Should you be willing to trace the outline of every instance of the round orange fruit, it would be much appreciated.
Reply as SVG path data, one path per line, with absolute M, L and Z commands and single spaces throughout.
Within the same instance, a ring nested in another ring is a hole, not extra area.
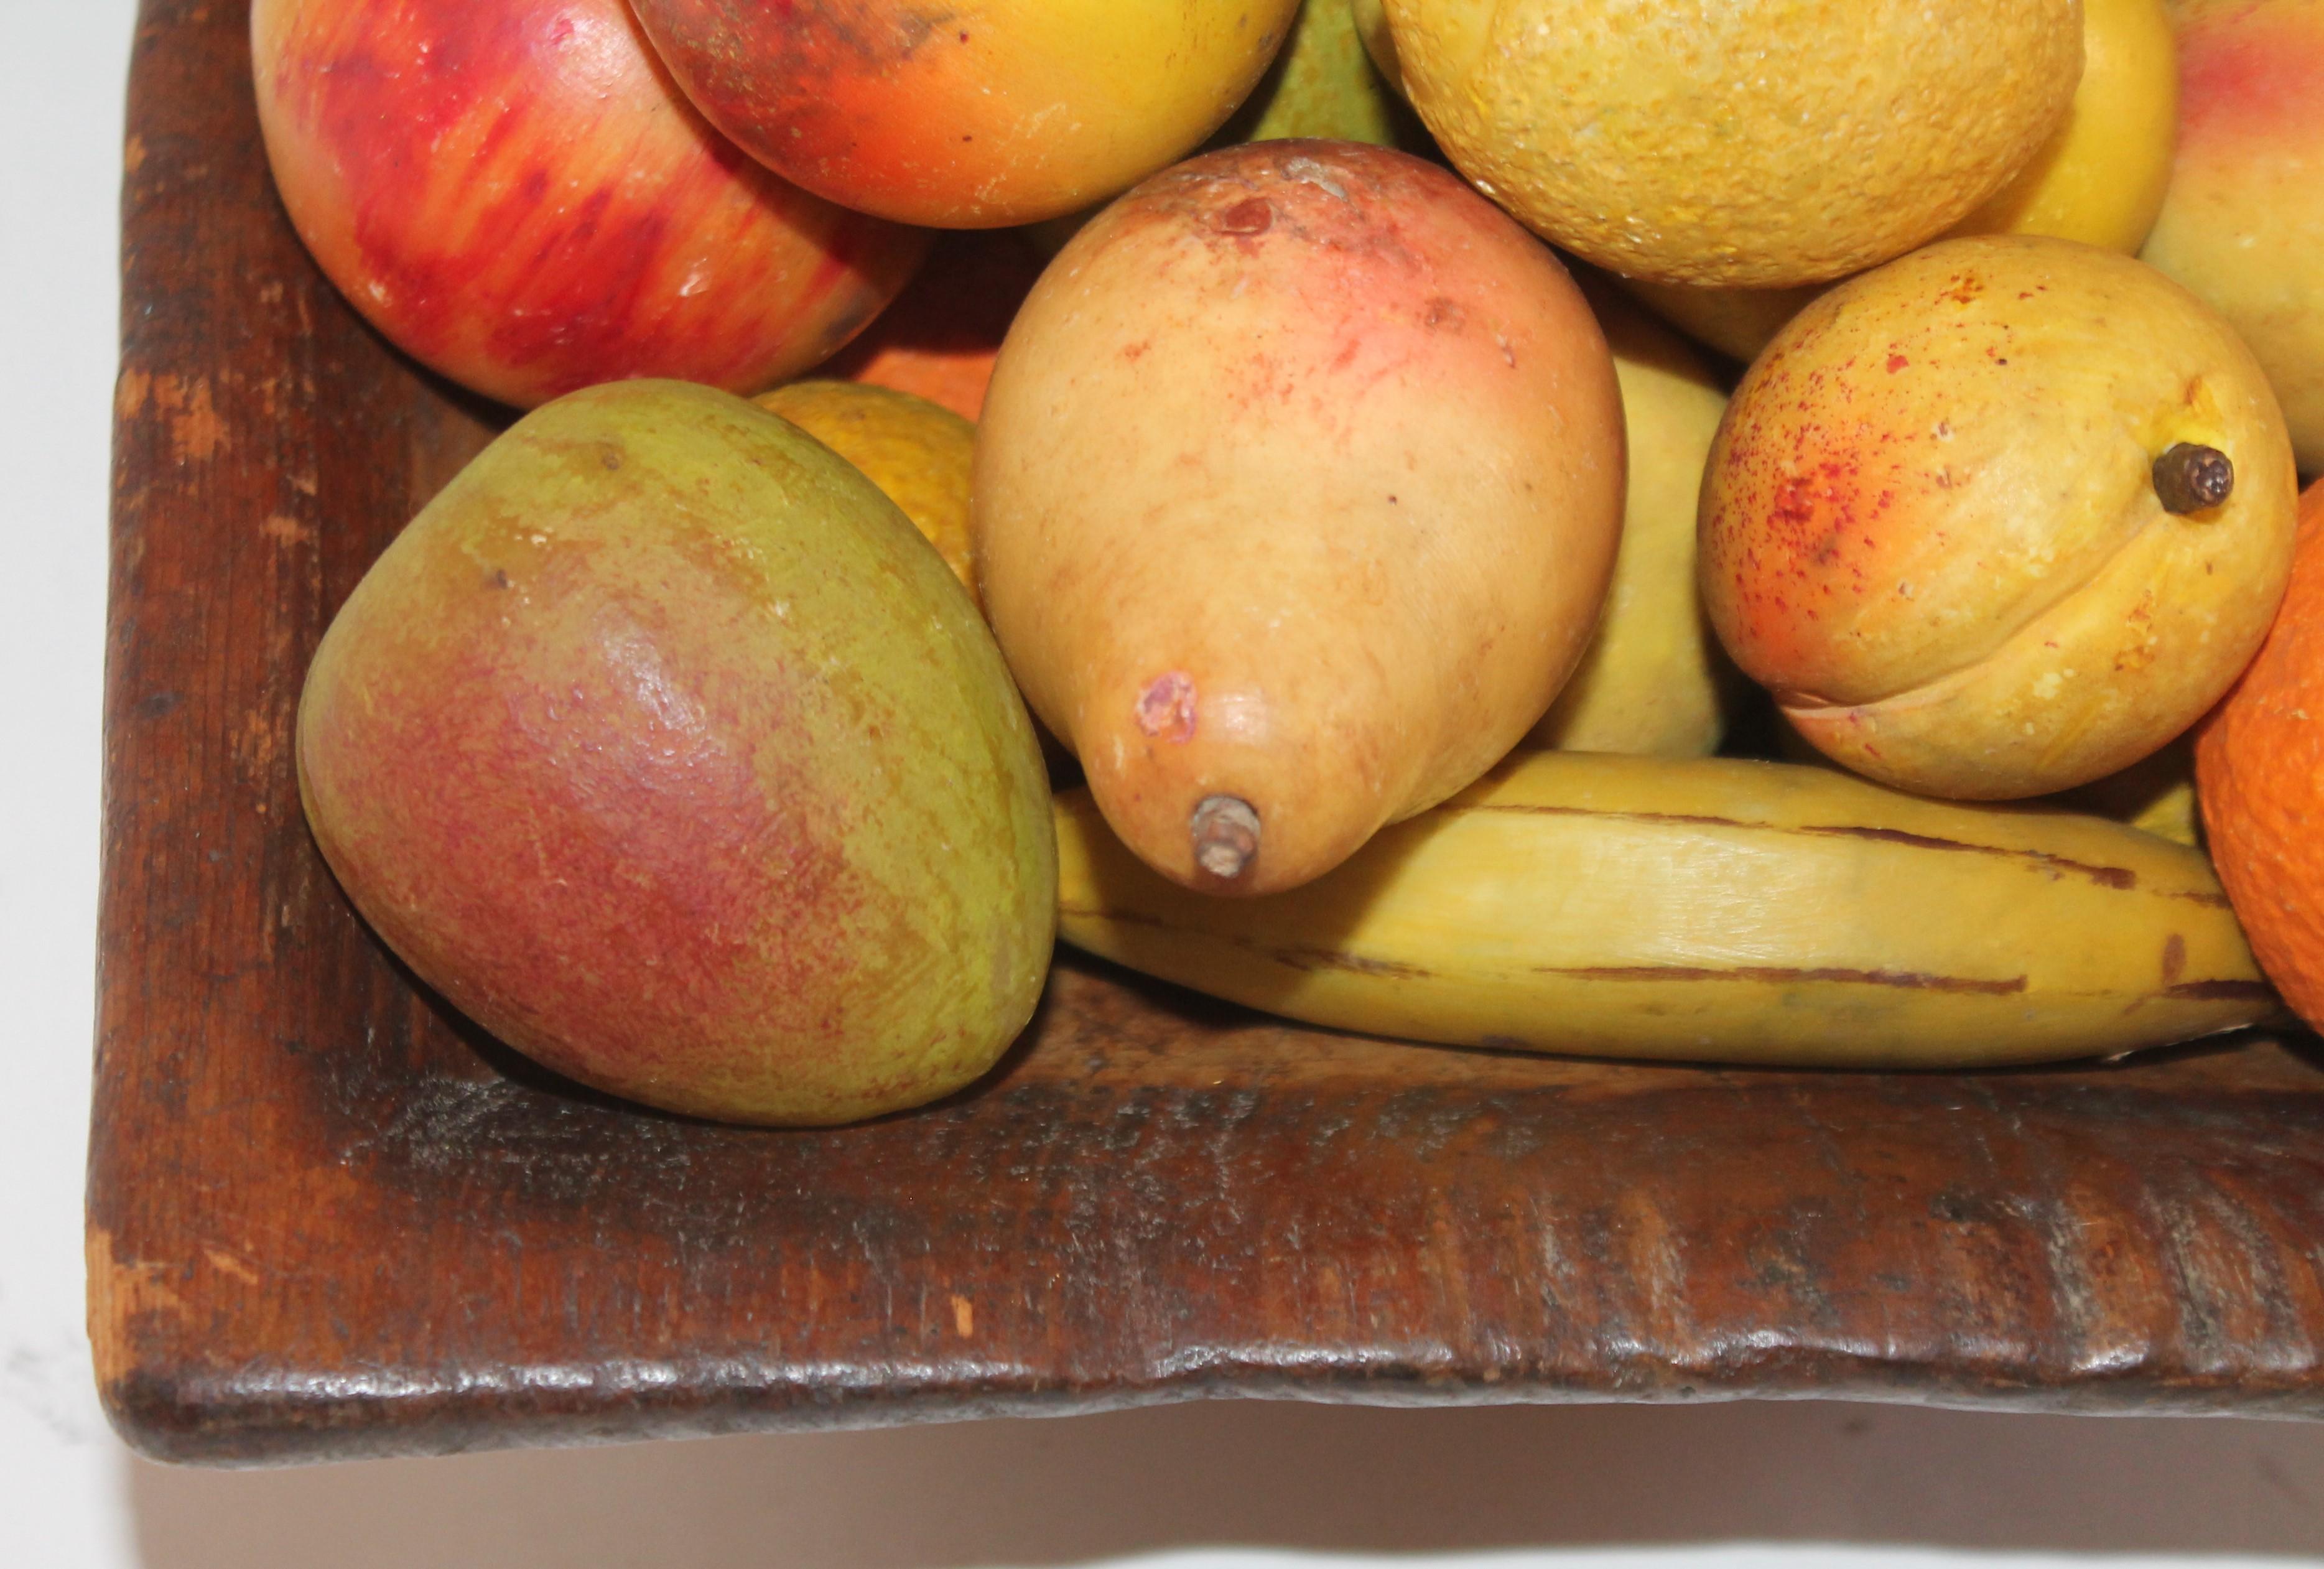
M 2290 1004 L 2312 1026 L 2324 1021 L 2324 481 L 2318 481 L 2301 498 L 2294 561 L 2284 600 L 2257 655 L 2230 693 L 2203 724 L 2197 739 L 2197 784 L 2209 844 L 2223 884 L 2264 969 Z

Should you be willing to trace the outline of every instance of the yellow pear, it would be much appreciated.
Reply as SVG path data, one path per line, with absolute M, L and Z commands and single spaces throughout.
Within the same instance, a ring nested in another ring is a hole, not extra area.
M 1413 156 L 1356 143 L 1291 140 L 1243 143 L 1176 166 L 1107 208 L 1061 251 L 1010 328 L 980 426 L 972 511 L 976 568 L 992 627 L 1029 705 L 1081 760 L 1098 806 L 1127 845 L 1166 877 L 1204 892 L 1257 896 L 1299 885 L 1337 865 L 1377 831 L 1461 789 L 1514 746 L 1546 710 L 1592 636 L 1618 544 L 1625 469 L 1620 392 L 1601 328 L 1552 252 L 1450 172 Z

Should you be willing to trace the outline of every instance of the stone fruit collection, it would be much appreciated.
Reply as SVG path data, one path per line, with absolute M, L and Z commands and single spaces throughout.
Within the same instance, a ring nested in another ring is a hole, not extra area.
M 1056 943 L 1313 1024 L 1462 1047 L 1741 1063 L 1955 1067 L 2111 1055 L 2324 1009 L 2324 488 L 2299 489 L 2324 449 L 2324 0 L 254 0 L 253 62 L 265 146 L 289 216 L 321 268 L 388 341 L 514 420 L 391 544 L 335 617 L 305 678 L 297 761 L 313 838 L 374 931 L 456 1007 L 555 1071 L 655 1107 L 765 1124 L 837 1123 L 925 1104 L 984 1076 L 1033 1017 Z

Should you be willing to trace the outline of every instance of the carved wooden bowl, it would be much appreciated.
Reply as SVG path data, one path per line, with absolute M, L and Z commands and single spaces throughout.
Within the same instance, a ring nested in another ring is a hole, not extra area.
M 129 1440 L 154 1456 L 237 1463 L 1091 1408 L 1221 1394 L 1407 1404 L 1820 1395 L 1964 1405 L 2313 1413 L 2324 1407 L 2324 1079 L 2305 1039 L 2254 1037 L 2115 1066 L 1949 1076 L 1721 1071 L 1456 1052 L 1291 1029 L 1066 957 L 1035 1025 L 999 1073 L 938 1107 L 837 1131 L 741 1131 L 641 1112 L 553 1081 L 475 1032 L 413 983 L 356 919 L 309 843 L 292 776 L 292 715 L 306 660 L 331 614 L 384 542 L 490 433 L 494 414 L 414 370 L 360 324 L 309 263 L 272 194 L 250 103 L 244 8 L 224 0 L 146 0 L 134 56 L 124 203 L 124 315 L 109 628 L 100 1030 L 88 1216 L 92 1335 L 105 1399 Z

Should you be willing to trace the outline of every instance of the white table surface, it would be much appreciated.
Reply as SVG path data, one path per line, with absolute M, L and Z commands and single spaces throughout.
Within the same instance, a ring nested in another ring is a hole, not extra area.
M 1222 1402 L 1106 1416 L 230 1473 L 161 1469 L 130 1457 L 97 1411 L 81 1318 L 80 1203 L 92 1011 L 100 663 L 121 98 L 133 0 L 0 0 L 8 45 L 0 59 L 0 992 L 9 1018 L 0 1109 L 0 1564 L 41 1569 L 656 1565 L 944 1566 L 1089 1564 L 1506 1565 L 1841 1564 L 2055 1564 L 2089 1553 L 2172 1564 L 2324 1554 L 2324 1427 L 2243 1421 L 2009 1417 L 1821 1403 L 1406 1411 Z

